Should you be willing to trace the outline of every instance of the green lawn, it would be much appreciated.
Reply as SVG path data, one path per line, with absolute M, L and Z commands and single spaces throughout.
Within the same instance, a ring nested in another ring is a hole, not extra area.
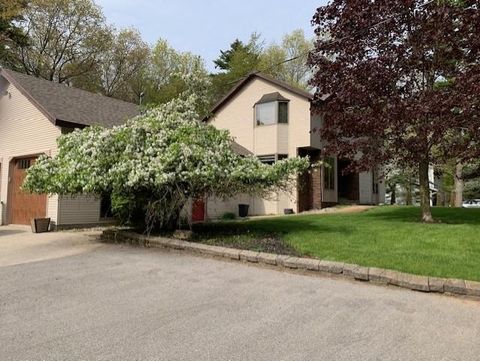
M 342 261 L 361 265 L 392 269 L 414 274 L 468 279 L 480 281 L 480 209 L 462 209 L 434 208 L 433 213 L 438 223 L 434 224 L 423 224 L 419 222 L 420 209 L 412 207 L 379 207 L 360 213 L 306 215 L 261 219 L 255 220 L 222 222 L 199 225 L 194 228 L 197 240 L 206 243 L 247 249 L 313 257 L 329 260 Z

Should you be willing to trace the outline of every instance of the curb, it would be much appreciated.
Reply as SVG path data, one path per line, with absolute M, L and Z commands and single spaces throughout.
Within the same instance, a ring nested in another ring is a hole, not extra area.
M 326 274 L 341 276 L 345 278 L 382 285 L 390 285 L 417 291 L 429 293 L 444 293 L 454 295 L 474 297 L 480 299 L 480 282 L 456 279 L 452 279 L 414 275 L 392 270 L 371 267 L 367 267 L 339 262 L 289 256 L 214 246 L 168 238 L 156 237 L 150 237 L 127 231 L 109 229 L 102 232 L 101 239 L 108 242 L 123 243 L 145 247 L 165 248 L 210 256 L 251 263 L 256 263 L 288 269 L 294 269 Z

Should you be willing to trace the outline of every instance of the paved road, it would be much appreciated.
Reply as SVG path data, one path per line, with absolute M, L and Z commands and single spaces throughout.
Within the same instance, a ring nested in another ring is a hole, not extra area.
M 478 302 L 340 280 L 287 273 L 240 264 L 161 251 L 100 244 L 80 234 L 33 235 L 20 230 L 0 226 L 0 360 L 223 360 L 449 360 L 480 360 L 480 306 Z M 20 257 L 22 248 L 27 256 Z

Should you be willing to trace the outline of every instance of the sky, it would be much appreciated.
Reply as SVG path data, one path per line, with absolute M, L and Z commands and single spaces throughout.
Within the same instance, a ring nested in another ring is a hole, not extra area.
M 135 27 L 140 31 L 144 40 L 151 44 L 155 43 L 159 38 L 164 38 L 176 49 L 180 51 L 189 51 L 203 57 L 209 70 L 214 71 L 213 60 L 217 58 L 221 50 L 228 49 L 231 42 L 237 38 L 247 42 L 253 32 L 257 32 L 261 34 L 267 45 L 273 42 L 280 42 L 284 34 L 288 33 L 296 29 L 303 29 L 308 37 L 313 37 L 313 29 L 310 23 L 316 8 L 325 4 L 327 0 L 200 0 L 96 0 L 96 3 L 102 7 L 108 22 L 118 28 Z

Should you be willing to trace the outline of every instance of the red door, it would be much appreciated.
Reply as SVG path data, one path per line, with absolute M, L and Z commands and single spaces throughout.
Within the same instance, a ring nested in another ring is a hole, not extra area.
M 13 160 L 12 165 L 12 173 L 10 187 L 10 207 L 10 224 L 30 224 L 31 218 L 42 218 L 46 216 L 47 200 L 47 196 L 45 195 L 32 194 L 24 191 L 21 188 L 26 175 L 26 170 L 35 163 L 36 158 L 24 158 Z
M 193 201 L 192 208 L 192 222 L 201 222 L 205 221 L 205 203 L 203 199 L 197 199 Z

